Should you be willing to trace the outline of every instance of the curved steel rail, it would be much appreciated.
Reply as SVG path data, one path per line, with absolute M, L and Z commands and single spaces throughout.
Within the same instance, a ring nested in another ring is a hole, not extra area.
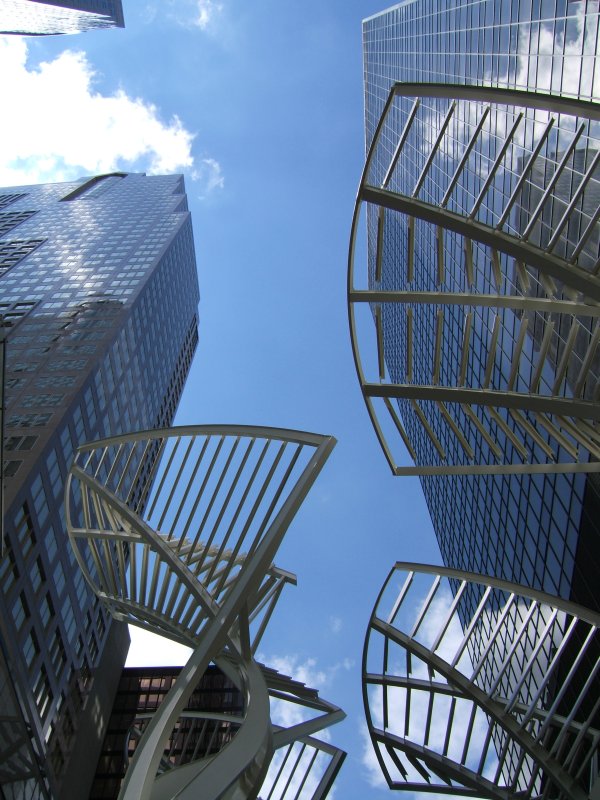
M 513 797 L 588 800 L 598 788 L 597 761 L 600 744 L 600 615 L 569 602 L 510 582 L 452 569 L 397 562 L 383 586 L 370 619 L 363 655 L 363 696 L 369 731 L 381 768 L 391 788 L 508 800 Z
M 600 142 L 589 137 L 590 122 L 600 120 L 599 105 L 560 97 L 486 87 L 443 84 L 396 84 L 392 88 L 369 149 L 356 200 L 350 238 L 347 293 L 350 335 L 357 374 L 371 420 L 392 471 L 398 475 L 581 472 L 600 472 L 599 396 L 600 290 Z M 375 326 L 374 379 L 367 379 L 360 350 L 356 308 L 368 303 Z M 364 289 L 356 287 L 354 260 L 360 213 L 364 203 L 368 210 L 368 266 Z M 414 466 L 398 464 L 390 439 L 398 435 Z
M 65 487 L 67 529 L 79 564 L 92 588 L 115 617 L 146 628 L 193 647 L 192 655 L 145 729 L 121 788 L 120 800 L 163 800 L 176 797 L 256 797 L 276 750 L 340 720 L 344 716 L 341 710 L 312 694 L 296 698 L 313 717 L 282 732 L 274 732 L 270 720 L 270 697 L 277 692 L 294 696 L 298 686 L 290 679 L 279 678 L 272 689 L 273 677 L 252 658 L 284 584 L 296 579 L 272 564 L 286 530 L 336 442 L 333 438 L 279 429 L 238 426 L 195 426 L 118 436 L 79 447 Z M 246 705 L 240 730 L 215 758 L 195 760 L 160 774 L 165 744 L 209 662 L 216 661 L 239 688 Z

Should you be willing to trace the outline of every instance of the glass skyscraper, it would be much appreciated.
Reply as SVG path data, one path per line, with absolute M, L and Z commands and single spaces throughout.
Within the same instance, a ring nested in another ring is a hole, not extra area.
M 121 0 L 3 0 L 0 9 L 0 33 L 39 35 L 60 34 L 67 34 L 99 28 L 112 27 L 124 27 L 123 13 Z
M 599 610 L 600 486 L 597 475 L 599 368 L 595 283 L 600 266 L 599 236 L 600 160 L 598 35 L 600 5 L 597 0 L 532 2 L 406 0 L 363 22 L 366 146 L 368 158 L 356 206 L 366 205 L 367 255 L 362 286 L 354 284 L 355 213 L 351 248 L 349 302 L 354 353 L 362 389 L 378 436 L 395 474 L 419 474 L 445 565 L 460 570 L 492 576 Z M 584 684 L 594 703 L 598 695 L 597 643 L 568 693 L 561 694 L 565 667 L 553 654 L 577 648 L 564 623 L 548 646 L 537 675 L 527 675 L 527 665 L 539 651 L 547 619 L 522 605 L 500 619 L 500 605 L 486 606 L 479 637 L 474 635 L 468 648 L 474 664 L 482 663 L 489 631 L 503 631 L 477 680 L 499 698 L 518 696 L 525 703 L 546 687 L 540 706 L 581 722 L 590 713 L 597 726 L 597 710 L 575 703 Z M 365 380 L 366 354 L 359 352 L 355 308 L 358 303 L 369 304 L 377 343 L 369 354 L 379 377 Z M 506 736 L 493 734 L 505 775 L 524 756 Z M 457 605 L 465 631 L 484 595 L 471 585 Z M 404 445 L 402 464 L 391 456 L 391 435 Z M 514 785 L 512 791 L 545 788 L 533 772 L 530 786 Z M 388 407 L 378 417 L 373 397 Z M 552 676 L 546 685 L 545 669 L 552 662 Z
M 69 183 L 16 187 L 0 190 L 0 304 L 6 341 L 4 479 L 4 538 L 0 582 L 1 653 L 0 688 L 2 707 L 8 710 L 0 725 L 0 794 L 5 798 L 87 797 L 128 644 L 127 628 L 112 622 L 84 581 L 67 541 L 63 508 L 64 480 L 77 444 L 126 431 L 170 425 L 197 345 L 197 308 L 199 297 L 191 223 L 182 177 L 116 173 Z M 129 466 L 142 477 L 153 461 L 151 452 Z
M 590 101 L 600 100 L 600 70 L 598 66 L 599 2 L 557 0 L 547 3 L 450 0 L 442 5 L 432 0 L 407 0 L 363 22 L 366 140 L 368 149 L 394 82 L 455 84 L 498 87 Z M 503 577 L 597 608 L 599 494 L 596 475 L 564 474 L 531 475 L 525 474 L 423 476 L 422 484 L 446 565 Z M 430 276 L 440 246 L 445 252 L 448 285 L 461 283 L 465 245 L 462 236 L 447 230 L 440 236 L 433 225 L 418 222 L 411 242 L 399 214 L 387 224 L 381 276 L 376 275 L 377 213 L 368 209 L 369 287 L 393 291 L 406 288 L 404 271 L 407 258 L 414 258 L 415 286 L 421 290 L 440 290 Z M 585 174 L 590 171 L 578 208 L 577 232 L 570 222 L 560 239 L 561 254 L 568 260 L 580 233 L 589 225 L 592 232 L 579 255 L 579 264 L 593 272 L 598 258 L 597 216 L 600 174 L 596 169 L 598 123 L 588 121 L 553 192 L 553 207 L 543 213 L 528 241 L 543 249 Z M 449 207 L 466 218 L 508 135 L 508 118 L 493 110 L 454 187 Z M 389 182 L 389 189 L 413 197 L 428 149 L 440 134 L 448 104 L 424 99 L 405 148 L 407 155 Z M 551 129 L 506 222 L 509 232 L 519 239 L 545 187 L 539 175 L 551 176 L 565 154 L 565 142 L 576 116 Z M 522 166 L 532 155 L 532 130 L 549 119 L 536 112 L 525 112 L 522 134 L 518 133 L 483 201 L 477 219 L 496 227 L 503 205 L 515 190 Z M 495 367 L 487 374 L 487 346 L 494 319 L 478 308 L 474 313 L 473 336 L 481 345 L 468 366 L 491 389 L 503 389 L 511 367 L 510 347 L 499 344 Z M 405 383 L 406 345 L 398 310 L 389 304 L 381 310 L 386 367 L 394 383 Z M 451 177 L 457 168 L 459 148 L 442 142 L 439 155 L 417 191 L 428 203 L 445 205 Z M 413 96 L 393 110 L 381 141 L 382 163 L 373 160 L 373 183 L 381 182 L 411 111 Z M 447 334 L 436 379 L 442 380 L 458 370 L 464 318 L 450 309 L 444 323 Z M 414 313 L 414 371 L 423 373 L 437 337 L 435 316 Z M 398 408 L 418 459 L 440 459 L 424 432 L 413 405 L 399 400 Z M 552 387 L 567 337 L 558 319 L 539 382 Z M 537 314 L 522 350 L 533 353 L 527 367 L 521 366 L 517 378 L 531 382 L 547 316 Z M 514 261 L 500 253 L 499 267 L 513 295 L 521 292 Z M 452 449 L 447 427 L 437 412 L 424 411 L 443 448 Z M 577 364 L 582 363 L 578 347 L 573 345 L 562 395 L 572 397 Z M 489 250 L 473 242 L 471 257 L 475 272 L 490 270 Z M 587 399 L 594 398 L 598 361 L 595 356 L 585 389 Z M 473 103 L 456 124 L 471 135 Z M 592 338 L 594 320 L 579 336 L 586 348 Z M 520 319 L 517 311 L 512 316 L 515 332 Z

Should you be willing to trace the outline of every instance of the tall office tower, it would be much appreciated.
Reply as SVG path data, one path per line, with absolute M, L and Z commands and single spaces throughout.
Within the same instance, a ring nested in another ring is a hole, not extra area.
M 3 0 L 0 9 L 0 33 L 31 35 L 70 34 L 98 28 L 115 27 L 125 27 L 121 0 Z
M 199 296 L 190 216 L 181 176 L 156 177 L 117 173 L 70 183 L 16 187 L 0 191 L 0 297 L 6 343 L 4 482 L 4 553 L 0 563 L 1 691 L 3 709 L 10 709 L 0 724 L 0 794 L 7 798 L 64 798 L 87 797 L 128 644 L 126 628 L 112 623 L 84 582 L 66 538 L 63 504 L 65 479 L 76 445 L 108 434 L 164 426 L 172 421 L 197 342 L 197 307 Z M 142 482 L 154 454 L 150 452 L 128 464 Z
M 581 269 L 593 283 L 598 257 L 598 172 L 597 107 L 589 102 L 600 98 L 600 72 L 597 53 L 599 6 L 598 1 L 544 4 L 454 1 L 442 5 L 416 0 L 404 2 L 363 22 L 366 140 L 369 148 L 394 82 L 412 83 L 391 103 L 365 182 L 407 200 L 401 210 L 383 207 L 382 197 L 360 197 L 368 203 L 368 285 L 371 290 L 440 292 L 401 303 L 383 302 L 377 307 L 383 356 L 392 383 L 470 388 L 469 381 L 481 391 L 532 393 L 594 401 L 597 369 L 595 318 L 575 307 L 550 308 L 551 299 L 574 300 L 581 288 L 537 271 L 532 261 L 546 261 Z M 449 565 L 502 577 L 598 608 L 600 600 L 596 591 L 599 496 L 596 477 L 568 471 L 589 468 L 585 465 L 556 467 L 560 462 L 595 460 L 565 427 L 553 430 L 557 417 L 528 411 L 522 423 L 504 408 L 487 411 L 482 405 L 508 401 L 471 396 L 449 421 L 447 412 L 453 396 L 391 400 L 393 391 L 386 398 L 400 421 L 422 483 L 445 563 Z M 483 299 L 470 307 L 451 293 L 471 293 L 547 298 L 534 309 L 519 299 L 506 311 Z M 519 90 L 528 96 L 480 92 L 461 97 L 458 86 Z M 559 109 L 530 98 L 533 92 L 565 101 Z M 423 206 L 441 212 L 425 219 Z M 422 84 L 444 84 L 440 91 Z M 518 340 L 525 319 L 527 332 Z M 514 247 L 530 248 L 526 255 Z
M 506 580 L 598 610 L 599 526 L 598 457 L 598 240 L 600 71 L 598 67 L 599 3 L 595 2 L 515 3 L 409 0 L 363 22 L 367 161 L 356 208 L 366 205 L 368 254 L 361 287 L 351 260 L 349 301 L 355 354 L 364 395 L 387 458 L 397 474 L 419 474 L 446 566 Z M 488 629 L 498 625 L 503 634 L 489 645 L 493 655 L 476 674 L 481 687 L 527 704 L 537 694 L 541 678 L 525 669 L 543 630 L 553 630 L 547 653 L 542 708 L 589 721 L 598 692 L 591 691 L 592 707 L 577 706 L 582 688 L 598 678 L 595 649 L 579 660 L 583 667 L 567 694 L 560 691 L 569 654 L 581 645 L 563 622 L 555 630 L 546 615 L 524 601 L 507 610 L 498 600 L 479 617 L 479 636 L 470 640 L 470 654 L 477 665 L 488 642 Z M 367 360 L 353 319 L 359 304 L 369 304 L 376 330 L 372 381 L 362 369 Z M 483 589 L 473 580 L 465 586 L 459 607 L 463 627 L 478 616 Z M 501 734 L 493 734 L 498 755 L 522 764 L 529 760 Z M 516 788 L 536 792 L 541 783 L 520 775 Z M 405 450 L 397 459 L 391 443 L 399 431 Z M 554 651 L 565 656 L 552 662 Z

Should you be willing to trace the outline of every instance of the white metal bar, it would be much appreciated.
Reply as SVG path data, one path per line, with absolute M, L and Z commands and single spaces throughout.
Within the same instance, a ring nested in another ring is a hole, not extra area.
M 550 437 L 554 439 L 559 445 L 565 449 L 574 460 L 577 460 L 579 455 L 578 447 L 568 440 L 561 432 L 555 424 L 553 423 L 543 414 L 535 413 L 535 419 L 548 433 Z
M 443 308 L 438 308 L 436 316 L 436 327 L 434 349 L 434 355 L 432 377 L 432 384 L 436 385 L 439 383 L 443 337 L 443 333 L 444 317 Z
M 531 153 L 527 163 L 521 174 L 498 222 L 496 228 L 502 228 L 507 219 L 519 193 L 531 172 L 533 165 L 546 141 L 555 121 L 554 117 L 551 117 L 546 126 L 536 145 Z
M 472 312 L 467 312 L 465 315 L 463 330 L 463 337 L 460 367 L 458 382 L 458 386 L 463 387 L 466 381 L 466 376 L 468 364 L 468 358 L 470 350 L 470 338 L 473 316 Z
M 445 254 L 444 241 L 444 230 L 441 226 L 437 226 L 436 236 L 437 254 L 437 285 L 439 286 L 443 285 L 445 278 L 445 267 L 444 258 Z
M 531 381 L 529 388 L 529 392 L 533 393 L 538 391 L 542 373 L 554 331 L 554 322 L 551 320 L 547 320 L 545 324 L 544 333 L 539 350 L 537 362 Z
M 581 397 L 583 388 L 593 361 L 600 338 L 600 323 L 597 323 L 595 327 L 583 361 L 581 367 L 573 392 L 576 397 Z
M 562 231 L 570 218 L 572 213 L 588 183 L 595 171 L 600 159 L 600 151 L 596 151 L 588 168 L 575 191 L 572 195 L 569 203 L 561 219 L 556 226 L 553 226 L 553 234 L 545 248 L 546 252 L 552 252 L 557 243 L 560 238 Z
M 552 389 L 552 394 L 557 394 L 561 385 L 567 369 L 572 351 L 574 346 L 580 329 L 580 323 L 574 318 L 567 339 L 564 346 L 561 358 L 556 370 L 554 383 Z
M 446 206 L 463 170 L 490 111 L 490 106 L 486 105 L 484 110 L 470 139 L 440 204 L 442 208 Z
M 465 266 L 466 283 L 468 287 L 472 287 L 474 283 L 474 268 L 473 263 L 472 240 L 466 236 L 463 239 Z
M 424 166 L 418 178 L 412 193 L 413 198 L 417 196 L 423 184 L 443 139 L 456 107 L 456 102 L 452 100 L 433 145 L 429 153 Z
M 442 402 L 437 401 L 436 404 L 446 423 L 447 423 L 458 440 L 468 459 L 473 461 L 474 457 L 474 452 L 468 441 L 461 431 L 453 417 Z
M 384 243 L 385 215 L 385 208 L 380 206 L 378 209 L 377 232 L 375 263 L 375 281 L 380 283 L 382 275 L 382 267 Z
M 409 635 L 411 639 L 414 638 L 420 627 L 439 588 L 441 581 L 440 576 L 436 575 L 425 600 L 419 611 L 418 615 L 414 623 Z
M 489 188 L 493 181 L 497 171 L 500 166 L 509 147 L 523 118 L 523 112 L 519 112 L 516 117 L 502 145 L 486 178 L 478 196 L 468 216 L 469 219 L 473 219 L 477 213 L 482 202 Z
M 404 445 L 413 460 L 416 461 L 417 457 L 416 453 L 399 417 L 388 397 L 384 398 L 384 402 L 393 422 L 401 437 Z
M 496 441 L 492 437 L 487 428 L 470 406 L 466 404 L 462 403 L 461 408 L 466 415 L 475 426 L 481 436 L 487 444 L 495 458 L 502 461 L 503 454 L 501 449 Z
M 493 420 L 509 440 L 517 451 L 524 462 L 528 461 L 530 456 L 530 452 L 507 423 L 493 407 L 489 406 L 488 405 L 487 410 Z
M 392 158 L 383 180 L 382 188 L 387 188 L 397 164 L 399 157 L 410 132 L 413 122 L 419 108 L 421 100 L 417 96 L 407 117 L 407 120 L 400 136 Z
M 526 435 L 530 436 L 538 447 L 542 450 L 549 459 L 555 460 L 556 456 L 552 447 L 544 439 L 524 415 L 515 409 L 510 409 L 509 412 L 519 427 L 523 429 Z
M 378 372 L 379 380 L 382 381 L 385 379 L 385 366 L 384 343 L 384 339 L 381 312 L 381 307 L 379 304 L 375 310 L 375 322 L 376 328 L 377 348 Z
M 498 339 L 501 327 L 501 316 L 497 313 L 494 318 L 490 343 L 488 351 L 488 355 L 484 379 L 482 388 L 487 389 L 490 383 L 493 369 L 495 363 Z
M 572 254 L 569 260 L 570 263 L 575 263 L 578 257 L 588 240 L 597 223 L 600 218 L 600 206 L 599 204 L 591 217 Z
M 519 371 L 520 359 L 526 335 L 529 322 L 529 317 L 525 315 L 522 316 L 519 330 L 518 337 L 513 350 L 511 368 L 507 384 L 507 390 L 512 391 Z
M 539 202 L 531 216 L 528 224 L 523 232 L 521 237 L 523 241 L 527 241 L 532 232 L 546 202 L 551 195 L 554 188 L 567 163 L 574 151 L 577 143 L 585 128 L 586 123 L 582 122 L 578 127 L 573 136 L 549 182 Z
M 413 337 L 413 310 L 411 307 L 407 307 L 406 312 L 406 371 L 407 381 L 410 382 L 413 380 L 413 350 L 414 346 Z
M 426 416 L 415 400 L 410 400 L 412 408 L 426 432 L 430 440 L 437 451 L 442 461 L 446 461 L 446 454 L 444 449 L 429 422 Z

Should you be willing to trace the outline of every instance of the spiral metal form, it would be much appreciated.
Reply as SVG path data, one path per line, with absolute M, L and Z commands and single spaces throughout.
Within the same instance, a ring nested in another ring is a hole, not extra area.
M 600 468 L 599 406 L 600 388 L 600 141 L 597 132 L 599 104 L 531 92 L 476 86 L 400 82 L 393 86 L 372 140 L 357 195 L 350 240 L 347 291 L 350 334 L 357 373 L 368 412 L 391 469 L 397 475 L 597 472 Z M 367 214 L 368 259 L 359 273 L 354 261 L 362 208 Z M 366 308 L 371 325 L 361 324 L 358 315 Z
M 296 577 L 272 564 L 284 534 L 335 444 L 334 438 L 287 430 L 241 426 L 196 426 L 123 435 L 79 447 L 66 486 L 67 529 L 79 564 L 88 582 L 113 616 L 191 647 L 193 652 L 174 685 L 143 729 L 131 733 L 138 741 L 120 793 L 121 800 L 166 800 L 170 798 L 255 798 L 267 778 L 270 799 L 292 796 L 325 797 L 346 754 L 311 737 L 313 733 L 344 718 L 343 711 L 319 697 L 317 692 L 256 662 L 254 655 L 284 585 Z M 165 756 L 165 746 L 178 720 L 190 717 L 186 704 L 210 661 L 216 663 L 239 689 L 245 705 L 242 717 L 227 720 L 237 729 L 217 755 L 200 751 L 177 763 Z M 270 703 L 273 698 L 302 709 L 301 721 L 282 729 L 271 723 Z
M 600 788 L 598 769 L 600 738 L 600 615 L 570 602 L 502 580 L 451 569 L 399 562 L 395 565 L 381 591 L 369 622 L 363 657 L 363 694 L 368 726 L 377 758 L 390 788 L 412 791 L 432 791 L 498 800 L 513 798 L 551 800 L 590 800 Z

